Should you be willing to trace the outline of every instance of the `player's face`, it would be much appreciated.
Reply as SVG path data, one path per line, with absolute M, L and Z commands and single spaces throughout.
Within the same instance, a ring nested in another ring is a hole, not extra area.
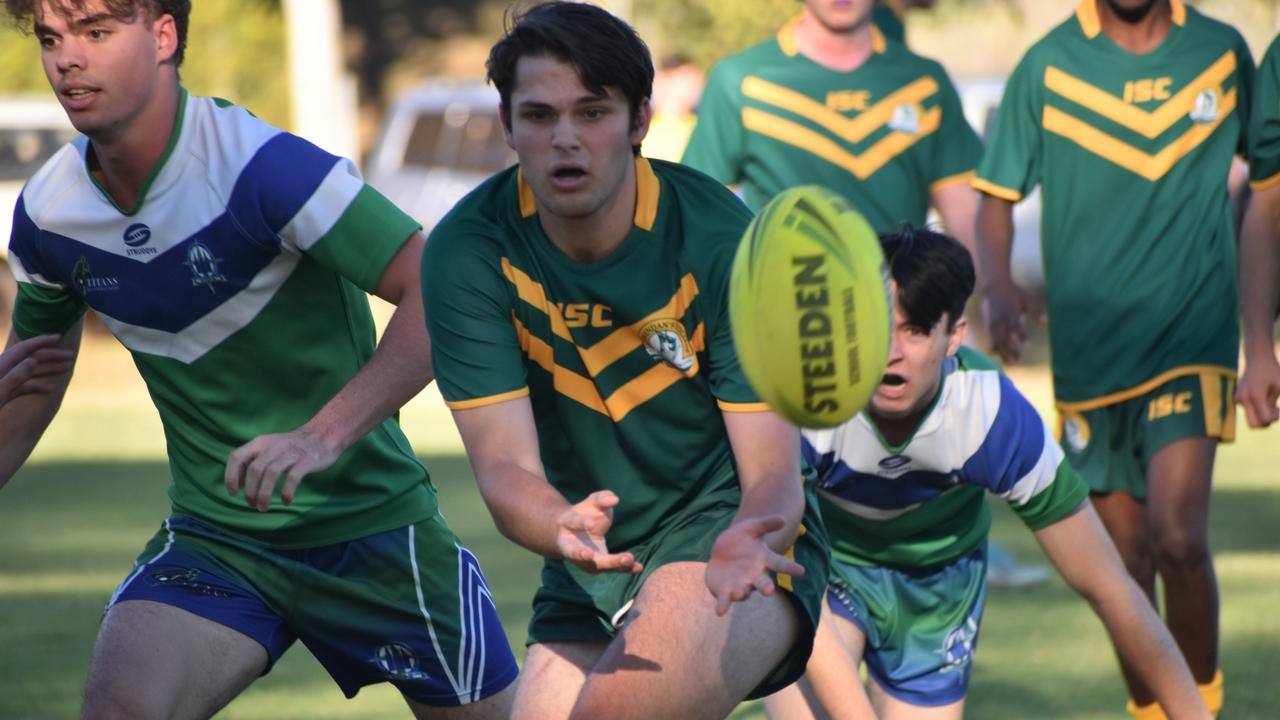
M 959 319 L 951 332 L 947 328 L 948 318 L 946 314 L 931 328 L 921 328 L 911 323 L 896 300 L 896 286 L 894 286 L 895 300 L 891 344 L 888 362 L 882 382 L 877 388 L 870 402 L 872 414 L 886 418 L 901 419 L 921 413 L 930 405 L 940 386 L 942 362 L 959 348 L 967 326 L 964 318 Z
M 632 127 L 628 102 L 615 86 L 606 87 L 603 96 L 585 89 L 575 67 L 552 57 L 521 57 L 516 68 L 516 81 L 510 97 L 510 126 L 507 130 L 507 143 L 516 151 L 523 175 L 533 192 L 540 213 L 549 213 L 563 219 L 580 220 L 602 215 L 621 202 L 631 203 L 633 198 L 623 198 L 629 177 L 634 178 L 633 144 L 639 144 L 648 129 L 649 110 L 647 102 L 642 106 L 638 126 Z
M 99 0 L 90 0 L 81 8 L 65 7 L 56 2 L 43 0 L 35 13 L 35 33 L 41 45 L 43 67 L 52 88 L 76 129 L 91 137 L 103 138 L 124 130 L 157 96 L 161 81 L 159 66 L 171 56 L 176 46 L 176 34 L 172 17 L 166 14 L 150 22 L 141 8 L 131 22 L 114 19 Z
M 841 34 L 849 33 L 858 28 L 868 20 L 874 0 L 804 0 L 805 12 L 829 32 Z

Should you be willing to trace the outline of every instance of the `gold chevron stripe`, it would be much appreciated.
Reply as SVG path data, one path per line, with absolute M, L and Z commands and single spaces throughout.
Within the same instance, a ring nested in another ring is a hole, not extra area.
M 939 91 L 938 82 L 932 76 L 924 76 L 900 88 L 874 104 L 854 118 L 847 118 L 806 95 L 753 76 L 747 76 L 740 85 L 744 96 L 760 101 L 803 117 L 824 128 L 847 142 L 858 143 L 891 120 L 897 106 L 905 104 L 917 104 Z
M 1219 87 L 1236 69 L 1237 63 L 1234 51 L 1229 50 L 1208 68 L 1167 101 L 1151 112 L 1147 112 L 1112 95 L 1053 66 L 1046 67 L 1044 81 L 1046 88 L 1111 120 L 1150 139 L 1156 138 L 1193 109 L 1197 95 L 1204 89 Z
M 846 170 L 860 179 L 865 179 L 873 174 L 886 163 L 921 139 L 936 131 L 940 124 L 942 108 L 936 107 L 921 114 L 919 132 L 911 134 L 896 131 L 884 137 L 860 155 L 850 153 L 828 137 L 796 123 L 754 108 L 743 108 L 742 119 L 745 128 L 798 148 L 805 150 Z
M 1146 153 L 1076 118 L 1050 106 L 1045 106 L 1042 122 L 1044 129 L 1067 138 L 1089 151 L 1151 181 L 1157 180 L 1170 170 L 1179 160 L 1210 136 L 1222 121 L 1234 110 L 1236 102 L 1236 92 L 1233 87 L 1223 98 L 1220 104 L 1218 117 L 1210 123 L 1193 125 L 1188 131 L 1154 155 Z
M 699 292 L 696 282 L 692 274 L 688 273 L 681 280 L 680 287 L 664 307 L 658 309 L 636 322 L 618 329 L 588 349 L 580 349 L 580 354 L 589 373 L 594 376 L 613 362 L 641 346 L 640 330 L 651 321 L 662 318 L 681 319 Z
M 541 339 L 532 334 L 514 315 L 512 321 L 515 327 L 521 348 L 530 359 L 552 375 L 554 388 L 558 392 L 590 409 L 606 415 L 610 414 L 591 380 L 555 363 L 553 348 Z

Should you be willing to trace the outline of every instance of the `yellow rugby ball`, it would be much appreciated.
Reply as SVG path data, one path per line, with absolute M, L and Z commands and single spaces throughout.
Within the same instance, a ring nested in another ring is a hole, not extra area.
M 878 237 L 867 222 L 843 197 L 821 186 L 801 186 L 784 191 L 771 200 L 750 223 L 736 252 L 732 266 L 729 290 L 730 321 L 740 363 L 754 390 L 778 413 L 801 427 L 834 427 L 852 417 L 867 404 L 882 378 L 888 357 L 891 317 L 887 270 Z

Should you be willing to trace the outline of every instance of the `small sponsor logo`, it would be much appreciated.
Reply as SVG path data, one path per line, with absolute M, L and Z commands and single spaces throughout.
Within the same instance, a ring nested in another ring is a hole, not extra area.
M 87 258 L 81 256 L 73 268 L 72 279 L 74 285 L 80 294 L 84 296 L 92 292 L 113 291 L 120 289 L 120 284 L 117 278 L 113 276 L 98 277 L 94 275 Z
M 1189 113 L 1190 119 L 1199 124 L 1204 124 L 1212 122 L 1218 119 L 1220 113 L 1219 106 L 1219 92 L 1213 88 L 1206 88 L 1197 94 L 1193 108 Z
M 902 104 L 895 107 L 891 118 L 887 126 L 893 130 L 913 135 L 918 133 L 920 129 L 919 109 L 916 106 L 908 104 Z
M 682 323 L 674 319 L 658 319 L 648 323 L 640 329 L 640 336 L 646 350 L 653 360 L 665 362 L 672 367 L 682 372 L 686 372 L 693 367 L 695 356 Z
M 156 570 L 148 574 L 144 579 L 147 584 L 153 586 L 160 586 L 179 587 L 204 596 L 220 598 L 231 598 L 232 594 L 199 579 L 200 570 L 193 568 L 185 569 L 166 569 Z
M 964 624 L 951 631 L 945 638 L 943 651 L 945 656 L 946 664 L 940 671 L 944 672 L 961 670 L 972 660 L 978 629 L 977 621 L 972 617 L 968 617 Z
M 135 223 L 127 227 L 123 234 L 123 241 L 127 246 L 136 248 L 146 244 L 151 239 L 151 230 L 147 225 L 140 223 Z
M 410 648 L 400 643 L 388 643 L 378 648 L 375 652 L 373 661 L 389 678 L 403 680 L 420 680 L 429 678 L 427 673 L 421 669 L 420 657 Z
M 193 276 L 192 281 L 192 286 L 204 286 L 214 293 L 214 283 L 221 282 L 226 282 L 226 277 L 218 272 L 218 266 L 222 261 L 214 255 L 208 247 L 198 241 L 193 243 L 187 252 L 186 260 L 183 264 L 191 270 Z
M 911 463 L 911 458 L 904 455 L 892 455 L 879 461 L 878 465 L 883 469 L 888 470 L 892 470 L 900 468 Z

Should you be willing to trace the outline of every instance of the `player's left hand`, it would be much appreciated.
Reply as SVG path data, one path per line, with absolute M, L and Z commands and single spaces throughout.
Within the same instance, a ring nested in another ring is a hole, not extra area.
M 328 468 L 338 459 L 339 451 L 325 442 L 319 434 L 305 427 L 294 431 L 260 436 L 233 451 L 229 456 L 225 476 L 225 488 L 232 497 L 243 487 L 247 505 L 262 511 L 268 510 L 276 484 L 283 475 L 284 482 L 280 490 L 281 500 L 285 505 L 292 504 L 298 485 L 305 476 Z
M 705 583 L 716 601 L 716 612 L 718 616 L 726 615 L 733 602 L 745 601 L 754 591 L 769 596 L 776 588 L 770 573 L 782 573 L 798 577 L 804 575 L 805 567 L 772 550 L 765 542 L 765 536 L 784 527 L 786 523 L 784 517 L 775 515 L 761 518 L 753 518 L 736 522 L 719 535 L 715 543 L 705 572 Z
M 1248 424 L 1253 428 L 1266 427 L 1280 419 L 1280 411 L 1277 407 L 1277 402 L 1280 397 L 1280 365 L 1275 356 L 1270 354 L 1266 356 L 1247 358 L 1245 369 L 1237 387 L 1236 400 L 1244 407 Z

